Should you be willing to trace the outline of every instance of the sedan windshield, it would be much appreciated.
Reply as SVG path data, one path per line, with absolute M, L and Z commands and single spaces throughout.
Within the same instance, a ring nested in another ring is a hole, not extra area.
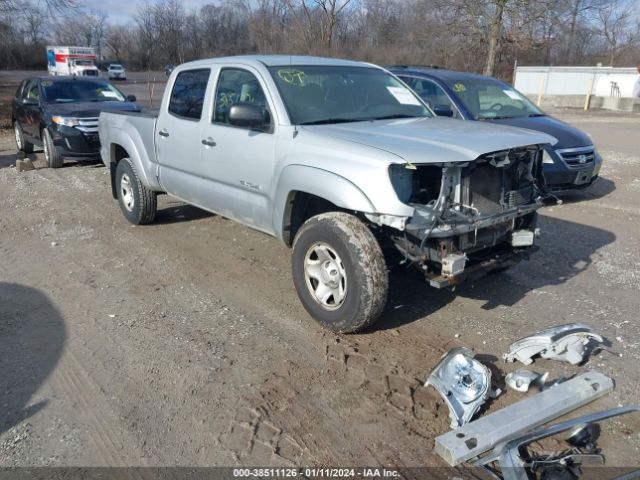
M 545 114 L 523 95 L 507 84 L 494 79 L 461 78 L 457 79 L 447 79 L 446 82 L 463 104 L 476 120 L 483 120 L 537 116 L 541 116 Z
M 84 81 L 80 80 L 66 81 L 62 81 L 42 80 L 45 103 L 52 103 L 93 102 L 116 101 L 125 101 L 125 96 L 118 90 L 108 83 L 104 82 Z
M 364 67 L 304 65 L 300 66 L 277 66 L 269 69 L 282 96 L 292 122 L 299 125 L 312 125 L 400 118 L 427 117 L 434 116 L 417 96 L 393 77 L 382 70 Z

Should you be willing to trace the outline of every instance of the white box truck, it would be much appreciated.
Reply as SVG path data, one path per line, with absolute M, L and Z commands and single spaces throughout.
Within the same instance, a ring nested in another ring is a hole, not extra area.
M 49 75 L 58 76 L 64 75 L 69 76 L 88 76 L 99 77 L 99 71 L 95 63 L 97 58 L 95 48 L 87 47 L 57 46 L 47 46 L 48 68 Z

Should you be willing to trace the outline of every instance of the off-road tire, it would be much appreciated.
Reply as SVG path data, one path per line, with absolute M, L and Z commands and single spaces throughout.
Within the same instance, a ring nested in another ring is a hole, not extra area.
M 63 156 L 60 153 L 55 145 L 49 132 L 47 128 L 42 129 L 42 138 L 45 157 L 46 162 L 48 167 L 53 168 L 59 168 L 63 166 L 64 160 Z
M 34 145 L 31 143 L 25 140 L 23 131 L 21 126 L 17 120 L 15 120 L 13 125 L 14 129 L 14 133 L 16 144 L 17 150 L 26 153 L 32 153 L 34 149 Z
M 138 225 L 151 223 L 154 219 L 157 211 L 157 193 L 144 185 L 141 181 L 130 158 L 123 158 L 119 162 L 116 168 L 115 178 L 117 198 L 122 212 L 127 220 L 133 224 Z
M 340 212 L 329 212 L 312 217 L 305 222 L 296 234 L 293 245 L 292 265 L 293 281 L 301 302 L 310 315 L 329 330 L 340 333 L 350 333 L 359 331 L 373 324 L 381 314 L 386 304 L 388 289 L 388 275 L 384 257 L 378 242 L 369 228 L 356 216 Z M 339 307 L 332 309 L 325 308 L 316 298 L 308 285 L 305 267 L 305 259 L 313 247 L 320 244 L 328 245 L 338 256 L 344 269 L 346 280 L 346 296 Z

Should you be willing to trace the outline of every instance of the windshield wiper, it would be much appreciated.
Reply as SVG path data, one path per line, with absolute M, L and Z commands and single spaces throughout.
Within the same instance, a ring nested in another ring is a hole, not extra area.
M 429 118 L 425 116 L 412 115 L 406 114 L 392 114 L 394 115 L 390 115 L 378 117 L 367 119 L 368 121 L 385 120 L 393 119 L 414 118 Z
M 313 121 L 301 122 L 300 125 L 320 125 L 324 124 L 343 123 L 363 121 L 366 121 L 366 119 L 360 119 L 338 118 L 326 118 L 328 119 L 315 120 Z
M 508 116 L 504 115 L 506 116 L 480 116 L 476 119 L 481 120 L 491 120 L 502 119 L 506 119 L 515 118 L 512 116 Z
M 534 114 L 529 114 L 528 117 L 539 117 L 546 116 L 546 114 L 542 113 L 532 113 Z

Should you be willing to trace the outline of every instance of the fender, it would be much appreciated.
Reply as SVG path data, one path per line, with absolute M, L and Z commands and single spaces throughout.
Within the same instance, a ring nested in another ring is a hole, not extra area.
M 140 179 L 145 186 L 157 191 L 163 191 L 155 174 L 157 167 L 157 163 L 149 158 L 145 146 L 136 129 L 132 129 L 128 132 L 118 128 L 111 126 L 109 130 L 110 143 L 108 149 L 108 166 L 111 170 L 115 170 L 116 160 L 116 146 L 119 146 L 126 150 L 133 164 Z M 130 132 L 135 132 L 133 137 Z M 152 152 L 156 151 L 152 148 Z
M 275 190 L 276 194 L 273 204 L 273 216 L 272 220 L 273 230 L 277 238 L 284 242 L 283 232 L 286 220 L 285 216 L 288 210 L 288 201 L 291 191 L 299 191 L 317 196 L 331 202 L 341 208 L 366 213 L 377 213 L 376 208 L 370 200 L 358 187 L 348 180 L 334 173 L 316 167 L 294 164 L 286 166 L 281 172 Z

